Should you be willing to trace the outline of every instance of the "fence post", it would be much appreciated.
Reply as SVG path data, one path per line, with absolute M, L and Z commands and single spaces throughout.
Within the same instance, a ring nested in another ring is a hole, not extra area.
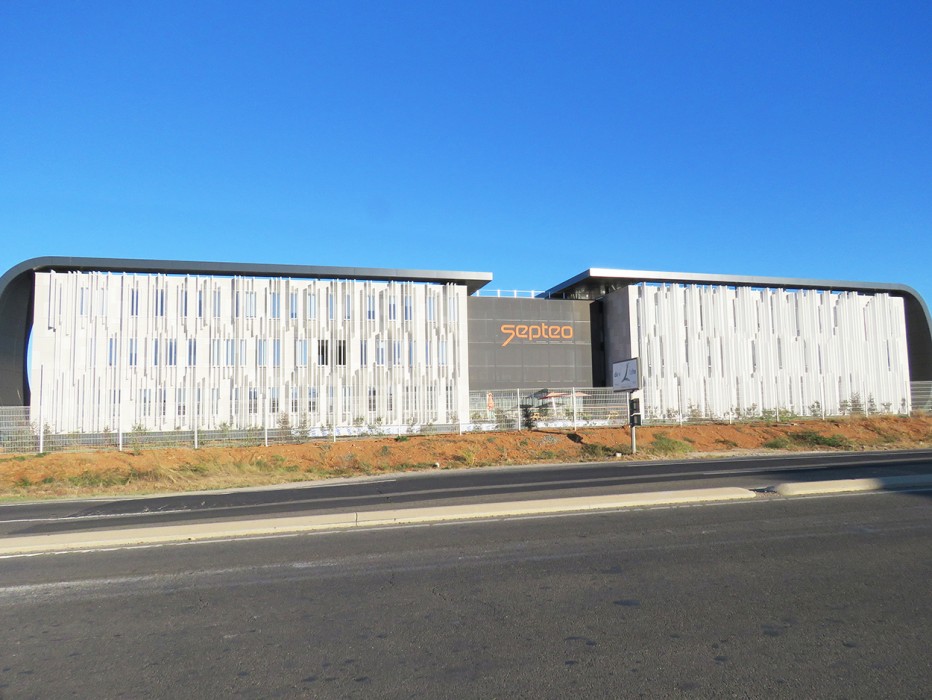
M 39 413 L 38 434 L 38 451 L 40 454 L 44 452 L 44 425 L 43 418 L 44 396 L 44 384 L 43 380 L 44 376 L 44 366 L 40 366 L 40 371 Z
M 576 388 L 573 386 L 571 395 L 573 406 L 573 429 L 575 433 L 577 426 L 577 411 Z
M 267 387 L 263 393 L 263 414 L 264 446 L 268 448 L 268 404 Z
M 517 429 L 519 432 L 522 429 L 521 424 L 521 416 L 520 393 L 520 389 L 516 389 L 516 399 Z
M 193 412 L 194 434 L 194 449 L 198 450 L 198 400 L 196 378 L 194 379 L 193 396 L 194 407 Z
M 122 427 L 121 424 L 118 428 L 118 451 L 123 452 L 123 434 Z

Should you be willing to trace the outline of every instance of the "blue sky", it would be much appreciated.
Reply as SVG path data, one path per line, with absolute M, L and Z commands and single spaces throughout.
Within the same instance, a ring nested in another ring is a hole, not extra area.
M 74 2 L 0 2 L 0 264 L 2 270 L 35 255 L 80 255 L 490 271 L 496 288 L 544 289 L 590 267 L 790 276 L 907 283 L 932 302 L 932 2 L 460 2 Z

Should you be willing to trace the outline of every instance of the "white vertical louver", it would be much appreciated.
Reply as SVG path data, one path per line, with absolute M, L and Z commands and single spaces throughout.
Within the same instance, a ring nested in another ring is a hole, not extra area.
M 192 429 L 196 415 L 199 428 L 243 427 L 305 422 L 307 426 L 449 423 L 466 419 L 468 407 L 468 359 L 466 355 L 466 290 L 463 285 L 370 281 L 52 272 L 37 273 L 32 349 L 32 368 L 42 367 L 43 390 L 31 392 L 35 403 L 42 395 L 44 420 L 57 432 L 145 429 Z M 446 364 L 437 363 L 436 352 L 441 340 L 449 349 Z M 455 397 L 451 411 L 443 398 L 451 387 Z M 391 351 L 396 340 L 404 350 L 397 356 Z M 407 390 L 410 402 L 399 401 Z

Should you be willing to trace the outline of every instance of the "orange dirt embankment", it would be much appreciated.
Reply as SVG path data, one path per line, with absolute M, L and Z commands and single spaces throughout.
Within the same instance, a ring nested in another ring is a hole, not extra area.
M 496 465 L 574 462 L 735 454 L 751 451 L 842 449 L 896 449 L 932 447 L 932 417 L 888 417 L 771 423 L 750 423 L 639 427 L 637 457 L 631 456 L 629 428 L 595 428 L 572 431 L 542 430 L 455 435 L 436 435 L 343 439 L 335 443 L 322 441 L 291 445 L 192 449 L 156 449 L 139 452 L 58 453 L 41 455 L 0 455 L 0 497 L 16 499 L 135 494 L 251 486 L 432 468 L 463 468 Z

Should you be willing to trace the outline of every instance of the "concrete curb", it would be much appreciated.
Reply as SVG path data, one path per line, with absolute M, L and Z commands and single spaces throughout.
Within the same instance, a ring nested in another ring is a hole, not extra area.
M 874 491 L 898 488 L 932 485 L 932 475 L 907 475 L 891 477 L 848 479 L 780 484 L 772 490 L 782 496 L 790 497 L 795 496 L 868 491 Z
M 13 537 L 0 540 L 0 556 L 85 549 L 103 548 L 295 533 L 386 525 L 411 524 L 471 519 L 481 519 L 567 512 L 578 512 L 652 506 L 755 499 L 756 493 L 736 486 L 700 489 L 510 502 L 355 512 L 243 521 L 227 521 L 170 526 Z

